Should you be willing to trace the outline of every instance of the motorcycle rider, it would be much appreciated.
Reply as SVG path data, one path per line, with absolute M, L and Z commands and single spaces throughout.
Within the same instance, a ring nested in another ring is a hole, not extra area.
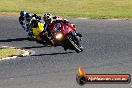
M 71 24 L 67 19 L 65 19 L 55 16 L 53 16 L 49 13 L 45 13 L 43 17 L 43 19 L 45 23 L 45 28 L 47 31 L 50 37 L 50 32 L 49 25 L 54 22 L 58 22 L 57 23 L 61 22 L 67 25 L 73 26 L 75 29 L 76 34 L 77 36 L 81 37 L 83 36 L 79 33 L 77 33 L 75 26 L 75 24 Z
M 30 38 L 31 34 L 31 32 L 29 28 L 29 23 L 32 17 L 32 14 L 24 11 L 21 11 L 20 14 L 19 21 L 22 26 L 23 27 L 25 32 L 27 33 L 27 37 Z
M 33 35 L 31 30 L 29 26 L 29 24 L 32 18 L 34 17 L 38 20 L 41 20 L 41 17 L 40 17 L 35 14 L 32 15 L 31 13 L 23 11 L 20 11 L 20 15 L 19 20 L 20 23 L 24 29 L 24 30 L 27 34 L 27 37 L 30 39 L 32 39 Z
M 41 44 L 45 44 L 44 45 L 48 43 L 46 42 L 44 37 L 43 34 L 44 32 L 45 34 L 44 24 L 41 20 L 35 17 L 33 17 L 30 22 L 30 27 L 29 25 L 30 28 L 33 32 L 36 37 L 36 42 Z
M 82 34 L 78 33 L 77 32 L 74 24 L 72 24 L 66 19 L 61 18 L 56 16 L 53 16 L 49 13 L 45 13 L 43 17 L 43 19 L 45 23 L 45 25 L 44 25 L 46 30 L 47 30 L 49 36 L 51 36 L 51 31 L 49 27 L 51 23 L 52 24 L 54 22 L 60 23 L 61 22 L 69 26 L 73 26 L 75 30 L 74 36 L 75 34 L 76 37 L 78 42 L 82 41 L 81 40 L 80 37 L 82 37 Z M 80 44 L 80 48 L 84 48 L 81 46 Z M 66 50 L 66 49 L 65 48 L 65 50 Z

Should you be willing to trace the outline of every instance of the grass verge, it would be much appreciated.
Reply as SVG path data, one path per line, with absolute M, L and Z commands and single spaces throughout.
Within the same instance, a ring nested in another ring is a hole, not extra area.
M 0 47 L 0 60 L 2 60 L 2 58 L 10 57 L 23 54 L 23 51 L 18 49 L 6 47 Z
M 75 17 L 92 18 L 106 19 L 109 18 L 132 18 L 132 1 L 130 0 L 0 0 L 0 12 L 20 12 L 22 10 L 34 13 L 41 14 L 46 13 L 44 12 L 49 12 L 55 15 L 58 15 L 68 17 Z

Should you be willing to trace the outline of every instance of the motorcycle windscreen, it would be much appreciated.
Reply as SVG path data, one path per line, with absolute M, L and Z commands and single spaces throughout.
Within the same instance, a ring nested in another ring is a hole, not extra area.
M 53 30 L 56 31 L 60 29 L 61 28 L 61 24 L 59 23 L 58 23 L 54 25 Z

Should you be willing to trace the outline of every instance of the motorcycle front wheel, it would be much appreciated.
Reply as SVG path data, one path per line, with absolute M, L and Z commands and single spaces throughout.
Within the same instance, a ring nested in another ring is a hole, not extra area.
M 78 45 L 67 36 L 67 39 L 70 44 L 78 54 L 80 52 L 82 51 Z

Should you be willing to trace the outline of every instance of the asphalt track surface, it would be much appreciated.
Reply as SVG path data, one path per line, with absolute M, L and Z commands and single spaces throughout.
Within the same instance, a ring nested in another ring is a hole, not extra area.
M 132 84 L 87 84 L 83 86 L 79 86 L 76 82 L 76 77 L 77 69 L 80 65 L 81 66 L 85 68 L 87 73 L 94 74 L 105 74 L 109 73 L 116 74 L 128 74 L 132 75 L 132 21 L 124 20 L 101 20 L 79 19 L 71 19 L 71 21 L 77 25 L 77 30 L 83 34 L 83 38 L 82 43 L 84 47 L 84 51 L 83 52 L 78 54 L 74 51 L 68 50 L 69 51 L 64 51 L 62 47 L 46 47 L 33 41 L 28 41 L 26 38 L 26 34 L 23 30 L 18 21 L 18 17 L 8 16 L 0 16 L 0 46 L 4 45 L 27 49 L 31 50 L 35 52 L 30 56 L 24 57 L 20 57 L 15 59 L 3 61 L 0 62 L 0 88 L 132 88 Z

